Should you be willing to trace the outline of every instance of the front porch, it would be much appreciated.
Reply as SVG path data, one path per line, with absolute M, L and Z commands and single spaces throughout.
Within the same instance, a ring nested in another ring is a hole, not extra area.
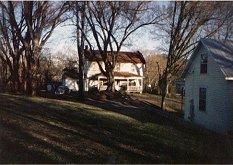
M 142 82 L 143 81 L 142 78 L 132 79 L 133 78 L 129 79 L 119 79 L 115 78 L 115 88 L 117 91 L 122 90 L 124 90 L 129 93 L 133 92 L 138 93 L 142 93 L 143 89 Z M 100 78 L 99 80 L 98 78 L 98 83 L 99 85 L 97 86 L 98 90 L 102 91 L 107 89 L 107 79 Z
M 133 75 L 130 73 L 127 74 L 123 74 L 126 75 L 131 75 L 130 77 L 119 75 L 120 74 L 115 75 L 114 79 L 115 81 L 115 88 L 117 91 L 124 90 L 129 93 L 142 93 L 143 89 L 143 76 Z M 106 90 L 107 88 L 107 80 L 105 76 L 101 75 L 98 75 L 94 78 L 96 79 L 90 79 L 89 83 L 89 87 L 95 87 L 100 91 Z

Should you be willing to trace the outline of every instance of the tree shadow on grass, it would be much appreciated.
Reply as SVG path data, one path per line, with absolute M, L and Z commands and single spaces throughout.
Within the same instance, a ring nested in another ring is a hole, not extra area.
M 172 117 L 170 118 L 179 118 L 179 120 L 183 120 L 183 114 L 177 113 L 178 112 L 165 111 L 161 110 L 160 107 L 156 106 L 156 105 L 144 100 L 132 99 L 131 97 L 127 97 L 124 99 L 118 99 L 118 101 L 116 101 L 109 99 L 99 100 L 95 100 L 88 98 L 85 99 L 85 101 L 79 101 L 79 96 L 76 94 L 64 95 L 60 95 L 48 94 L 44 96 L 42 97 L 44 97 L 57 100 L 68 101 L 77 103 L 78 102 L 83 103 L 87 105 L 91 105 L 96 107 L 105 109 L 105 110 L 118 113 L 135 119 L 141 122 L 153 122 L 166 125 L 169 124 L 169 120 L 166 120 L 164 117 L 161 121 L 161 118 L 156 116 L 159 114 L 163 116 L 167 116 L 168 115 Z M 169 125 L 173 125 L 175 123 L 173 123 Z
M 35 114 L 35 112 L 32 116 L 31 111 L 32 110 L 23 110 L 17 109 L 17 111 L 11 110 L 13 108 L 12 106 L 8 108 L 5 107 L 3 110 L 5 113 L 5 115 L 13 115 L 16 120 L 24 120 L 22 121 L 28 120 L 31 124 L 36 125 L 44 125 L 42 126 L 47 127 L 52 130 L 54 130 L 54 129 L 65 134 L 71 134 L 77 137 L 78 136 L 82 136 L 86 139 L 90 139 L 90 141 L 97 141 L 95 142 L 100 143 L 103 145 L 107 145 L 108 147 L 115 148 L 118 150 L 120 150 L 120 147 L 114 146 L 112 142 L 110 141 L 106 141 L 109 139 L 104 139 L 102 132 L 95 129 L 91 129 L 91 128 L 95 128 L 95 125 L 92 125 L 92 127 L 88 127 L 84 124 L 77 124 L 81 122 L 79 122 L 73 121 L 79 119 L 69 115 L 68 116 L 69 112 L 65 118 L 63 113 L 59 114 L 62 111 L 58 111 L 54 109 L 50 108 L 47 109 L 48 113 L 42 114 L 44 113 L 39 113 L 38 109 L 36 109 L 37 113 L 38 111 L 37 118 L 33 117 Z M 20 129 L 12 126 L 11 127 L 9 123 L 7 125 L 2 123 L 1 125 L 3 128 L 6 127 L 12 132 L 14 132 L 14 130 L 19 130 L 15 132 L 19 137 L 15 138 L 17 139 L 21 138 L 28 142 L 32 141 L 32 143 L 39 144 L 37 143 L 41 144 L 41 140 L 37 141 L 31 140 L 32 136 L 30 138 L 28 133 L 26 137 L 25 134 L 25 130 L 24 132 L 25 127 Z M 72 162 L 76 162 L 80 163 L 85 162 L 91 162 L 93 163 L 98 162 L 98 159 L 95 160 L 93 156 L 91 161 L 90 158 L 89 158 L 85 160 L 78 160 L 74 158 L 76 157 L 72 157 L 68 159 Z M 58 122 L 67 125 L 72 126 L 77 131 L 74 131 L 70 129 L 67 129 L 48 123 L 52 121 L 54 123 Z M 120 151 L 128 155 L 130 154 L 136 157 L 140 156 L 142 159 L 143 157 L 135 153 L 122 149 Z M 81 130 L 86 133 L 81 135 L 76 133 Z M 59 153 L 63 155 L 63 156 L 67 154 L 61 151 L 57 151 L 57 153 Z M 17 107 L 20 107 L 18 101 L 13 104 Z M 46 148 L 53 148 L 53 146 L 49 145 L 51 146 L 46 145 Z M 100 162 L 106 162 L 106 160 L 101 160 L 101 158 L 99 158 Z M 84 117 L 85 118 L 86 117 L 82 115 L 80 118 Z M 144 158 L 144 160 L 149 160 L 148 158 L 146 159 Z M 39 106 L 35 104 L 35 107 Z M 90 124 L 95 124 L 93 123 L 87 123 Z M 103 159 L 108 159 L 107 157 Z M 8 103 L 10 102 L 8 99 Z M 57 112 L 55 113 L 52 112 Z M 6 121 L 8 120 L 3 120 Z
M 96 114 L 93 112 L 102 110 L 89 109 L 85 108 L 77 109 L 61 104 L 56 106 L 50 103 L 39 103 L 21 98 L 16 97 L 11 99 L 5 98 L 2 103 L 1 118 L 1 126 L 4 132 L 10 132 L 12 139 L 8 139 L 9 134 L 1 134 L 1 138 L 5 146 L 3 147 L 2 152 L 5 155 L 12 155 L 11 150 L 14 150 L 14 146 L 20 150 L 16 153 L 19 157 L 13 162 L 22 163 L 44 163 L 42 162 L 51 163 L 55 162 L 58 163 L 167 163 L 206 162 L 211 161 L 195 153 L 180 149 L 166 143 L 166 137 L 159 137 L 157 133 L 153 133 L 149 134 L 148 132 L 134 127 L 125 121 L 121 121 Z M 141 122 L 147 122 L 150 120 L 159 125 L 168 124 L 153 118 L 146 120 L 147 114 L 142 118 L 139 114 L 143 114 L 140 109 L 136 110 L 137 115 L 131 112 L 123 113 L 124 109 L 115 110 L 107 109 L 103 110 L 120 113 L 131 117 Z M 3 163 L 12 163 L 10 157 L 4 156 L 0 162 Z M 25 146 L 34 146 L 32 150 Z M 10 146 L 10 151 L 7 150 L 7 146 Z M 30 154 L 34 152 L 38 154 Z M 43 149 L 38 150 L 39 147 Z M 23 152 L 21 153 L 21 147 Z
M 88 105 L 95 106 L 95 107 L 102 108 L 110 112 L 113 112 L 127 116 L 136 120 L 143 123 L 152 123 L 157 124 L 162 126 L 171 127 L 177 130 L 182 131 L 187 131 L 188 133 L 192 133 L 196 130 L 198 132 L 201 128 L 191 125 L 183 120 L 183 117 L 182 117 L 178 115 L 174 112 L 169 112 L 161 110 L 158 106 L 155 105 L 145 101 L 141 101 L 137 100 L 136 101 L 137 106 L 133 106 L 123 105 L 122 103 L 108 100 L 102 101 L 89 99 L 81 103 Z
M 12 141 L 5 143 L 5 140 L 1 141 L 7 146 L 13 146 L 12 149 L 16 147 L 21 151 L 19 152 L 26 150 L 21 150 L 21 147 L 13 145 L 21 142 L 26 144 L 24 145 L 26 146 L 36 144 L 36 146 L 40 146 L 45 149 L 49 149 L 49 152 L 55 153 L 53 159 L 55 160 L 51 161 L 48 156 L 52 154 L 50 153 L 47 155 L 41 157 L 36 155 L 31 159 L 27 159 L 20 158 L 18 163 L 43 163 L 44 161 L 48 163 L 52 163 L 54 161 L 58 163 L 99 163 L 108 162 L 108 157 L 102 158 L 95 158 L 98 154 L 91 157 L 86 156 L 86 158 L 82 156 L 82 160 L 76 156 L 73 152 L 69 152 L 65 151 L 60 147 L 56 147 L 52 144 L 50 144 L 42 139 L 33 137 L 30 133 L 26 132 L 29 130 L 19 127 L 9 123 L 5 123 L 1 122 L 1 128 L 7 128 L 8 131 L 13 132 L 15 136 L 9 137 Z M 109 139 L 105 136 L 101 130 L 98 131 L 93 129 L 93 130 L 89 129 L 87 130 L 81 125 L 77 125 L 77 123 L 67 122 L 71 125 L 74 126 L 75 130 L 67 129 L 60 127 L 55 126 L 42 120 L 36 119 L 32 117 L 27 116 L 27 114 L 21 114 L 8 111 L 6 113 L 13 113 L 16 118 L 22 118 L 22 120 L 29 120 L 32 124 L 37 125 L 41 124 L 46 127 L 50 129 L 56 130 L 60 133 L 66 134 L 74 136 L 77 141 L 80 137 L 88 140 L 92 143 L 95 142 L 113 149 L 116 150 L 122 154 L 132 157 L 135 157 L 140 162 L 146 161 L 153 162 L 158 162 L 155 159 L 139 154 L 127 150 L 117 145 L 119 144 L 113 140 Z M 47 138 L 60 143 L 65 143 L 58 138 L 53 137 L 52 139 L 49 134 L 48 131 L 45 135 Z M 2 157 L 1 163 L 12 163 L 12 160 L 3 160 L 11 157 Z M 85 132 L 80 135 L 77 131 L 83 130 L 80 132 Z M 61 159 L 56 160 L 59 154 Z M 39 135 L 45 133 L 38 131 Z M 4 155 L 8 155 L 11 151 L 9 153 L 4 152 Z M 31 152 L 26 152 L 26 156 L 29 153 Z M 3 147 L 2 150 L 6 150 Z M 21 153 L 17 153 L 18 156 Z M 13 160 L 14 162 L 18 160 Z M 7 137 L 3 137 L 3 139 Z M 36 148 L 33 149 L 37 150 Z M 83 146 L 78 146 L 81 147 Z M 39 152 L 41 151 L 36 151 Z
M 39 163 L 58 163 L 58 162 L 51 153 L 46 153 L 48 149 L 57 153 L 62 154 L 63 157 L 67 157 L 69 159 L 67 160 L 72 160 L 72 154 L 64 152 L 64 151 L 54 147 L 54 146 L 50 144 L 45 142 L 38 138 L 33 137 L 33 136 L 25 131 L 20 127 L 14 124 L 4 122 L 1 122 L 1 129 L 8 132 L 7 136 L 1 135 L 1 150 L 2 150 L 0 162 L 3 163 L 34 163 L 32 164 Z

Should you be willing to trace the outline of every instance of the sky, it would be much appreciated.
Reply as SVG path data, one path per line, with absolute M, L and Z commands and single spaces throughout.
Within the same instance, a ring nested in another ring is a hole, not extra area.
M 49 48 L 51 54 L 55 56 L 57 52 L 61 52 L 67 56 L 71 56 L 77 52 L 76 44 L 74 36 L 74 29 L 76 28 L 68 23 L 64 24 L 60 25 L 56 28 L 48 41 L 47 45 L 46 43 L 46 48 Z M 153 35 L 154 34 L 150 33 L 150 28 L 148 27 L 143 27 L 137 31 L 130 37 L 128 41 L 131 42 L 131 46 L 123 47 L 122 47 L 121 51 L 134 51 L 153 50 L 157 50 L 160 43 L 157 39 L 153 39 Z
M 70 24 L 72 23 L 68 22 L 65 22 L 57 27 L 51 36 L 46 45 L 47 48 L 49 48 L 52 55 L 56 55 L 58 53 L 56 52 L 61 52 L 67 56 L 71 54 L 77 54 L 77 50 L 76 43 L 74 36 L 75 27 Z M 151 51 L 160 52 L 159 46 L 160 48 L 162 44 L 162 43 L 157 37 L 156 39 L 154 34 L 150 32 L 151 28 L 151 27 L 147 26 L 137 30 L 136 32 L 132 34 L 128 41 L 130 41 L 132 46 L 122 47 L 121 51 L 140 51 L 147 50 Z M 165 5 L 169 1 L 159 1 L 157 2 L 161 5 Z

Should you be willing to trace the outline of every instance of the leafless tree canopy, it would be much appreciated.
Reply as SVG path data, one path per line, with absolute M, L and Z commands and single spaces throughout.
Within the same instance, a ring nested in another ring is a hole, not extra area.
M 0 63 L 2 64 L 0 68 L 1 78 L 0 84 L 8 85 L 15 92 L 22 91 L 29 94 L 36 94 L 39 88 L 41 79 L 40 73 L 42 64 L 40 61 L 43 48 L 57 26 L 66 20 L 65 16 L 67 11 L 76 18 L 77 46 L 79 57 L 79 72 L 82 73 L 83 69 L 83 57 L 85 53 L 95 56 L 96 49 L 99 52 L 104 63 L 103 68 L 98 61 L 101 72 L 108 78 L 108 90 L 114 91 L 114 68 L 116 64 L 118 53 L 126 43 L 128 38 L 136 31 L 142 27 L 146 27 L 153 24 L 156 28 L 157 34 L 153 34 L 165 41 L 166 59 L 166 63 L 161 72 L 158 84 L 163 97 L 161 105 L 163 107 L 163 102 L 166 95 L 167 87 L 172 80 L 177 76 L 199 39 L 205 37 L 211 37 L 221 39 L 232 39 L 233 35 L 233 3 L 229 2 L 215 2 L 187 1 L 169 2 L 165 6 L 161 6 L 158 2 L 138 1 L 105 1 L 71 2 L 31 1 L 20 2 L 4 1 L 0 3 Z M 89 45 L 89 50 L 84 49 L 85 45 Z M 112 55 L 113 58 L 109 58 L 108 53 Z M 81 90 L 83 85 L 79 84 Z M 158 66 L 155 61 L 154 66 Z
M 200 38 L 211 37 L 215 36 L 228 21 L 232 20 L 232 12 L 226 11 L 226 8 L 233 4 L 226 2 L 203 2 L 197 1 L 193 2 L 183 1 L 177 2 L 172 2 L 162 10 L 167 13 L 161 27 L 160 25 L 159 27 L 162 32 L 164 38 L 167 42 L 167 63 L 159 84 L 162 92 L 162 98 L 161 107 L 163 108 L 164 99 L 166 95 L 167 87 L 171 80 L 171 77 L 178 73 L 180 69 L 185 63 L 188 56 L 193 51 L 194 47 L 197 43 Z
M 0 19 L 1 43 L 0 42 L 1 51 L 0 58 L 6 63 L 8 67 L 10 72 L 10 76 L 8 79 L 13 85 L 14 91 L 24 90 L 29 94 L 36 94 L 38 90 L 39 84 L 39 73 L 38 73 L 40 66 L 40 57 L 41 51 L 43 47 L 51 35 L 55 28 L 60 23 L 65 20 L 62 16 L 66 10 L 64 2 L 33 1 L 17 2 L 8 1 L 0 3 L 1 11 Z
M 145 56 L 146 63 L 145 78 L 145 82 L 146 86 L 149 91 L 153 91 L 152 90 L 157 93 L 160 93 L 158 86 L 158 84 L 162 74 L 163 74 L 163 70 L 165 69 L 166 63 L 166 56 L 161 54 L 157 54 L 156 52 L 150 52 L 150 53 L 146 55 L 146 52 L 142 52 Z M 149 85 L 149 89 L 148 87 Z
M 142 27 L 148 25 L 158 23 L 160 16 L 156 15 L 155 8 L 149 8 L 150 2 L 138 2 L 108 1 L 95 1 L 93 2 L 88 2 L 85 9 L 85 16 L 87 25 L 89 29 L 89 34 L 85 36 L 85 40 L 88 44 L 91 50 L 92 55 L 95 55 L 93 50 L 95 49 L 98 50 L 104 62 L 105 67 L 104 68 L 98 63 L 101 71 L 108 79 L 108 90 L 114 90 L 114 74 L 113 70 L 115 66 L 118 52 L 119 52 L 129 36 L 137 30 Z M 108 50 L 112 55 L 114 57 L 110 59 L 107 54 Z M 82 29 L 82 27 L 80 26 L 77 28 Z M 83 30 L 82 33 L 86 33 Z M 94 42 L 91 40 L 94 39 Z

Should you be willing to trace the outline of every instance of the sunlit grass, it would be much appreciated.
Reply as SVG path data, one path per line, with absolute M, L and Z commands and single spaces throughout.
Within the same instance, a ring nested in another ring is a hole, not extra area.
M 183 114 L 184 105 L 183 103 L 182 110 L 181 109 L 181 96 L 178 96 L 174 98 L 170 97 L 172 98 L 165 98 L 165 101 L 164 106 L 165 110 L 171 112 L 175 112 L 180 115 Z M 133 98 L 136 98 L 140 100 L 146 101 L 159 107 L 160 107 L 161 103 L 161 96 L 159 95 L 152 94 L 146 93 L 142 93 L 144 94 L 131 94 Z M 184 101 L 184 98 L 183 99 Z

